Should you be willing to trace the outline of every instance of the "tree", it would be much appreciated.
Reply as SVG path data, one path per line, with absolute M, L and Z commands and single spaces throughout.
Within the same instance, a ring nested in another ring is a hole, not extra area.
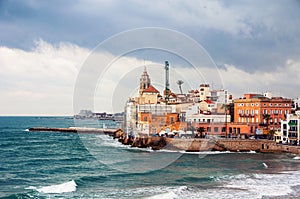
M 269 129 L 268 136 L 269 134 L 269 139 L 273 140 L 275 132 L 275 130 L 271 129 L 270 131 Z
M 222 107 L 222 109 L 226 109 L 224 110 L 225 112 L 225 137 L 227 138 L 228 137 L 227 132 L 227 124 L 228 120 L 227 122 L 227 116 L 228 112 L 230 109 L 230 104 L 223 104 Z
M 181 85 L 184 83 L 182 80 L 178 80 L 177 83 L 179 85 L 180 93 L 183 94 Z
M 197 132 L 201 133 L 200 134 L 201 139 L 203 136 L 203 132 L 205 132 L 205 128 L 203 127 L 198 127 L 197 130 Z
M 269 114 L 265 114 L 264 113 L 263 118 L 266 122 L 266 128 L 268 131 L 269 127 L 269 121 L 272 119 L 270 115 Z

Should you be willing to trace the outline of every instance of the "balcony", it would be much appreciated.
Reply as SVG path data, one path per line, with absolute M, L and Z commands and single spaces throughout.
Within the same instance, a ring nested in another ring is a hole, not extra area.
M 266 127 L 267 125 L 267 123 L 260 123 L 259 126 L 261 126 Z

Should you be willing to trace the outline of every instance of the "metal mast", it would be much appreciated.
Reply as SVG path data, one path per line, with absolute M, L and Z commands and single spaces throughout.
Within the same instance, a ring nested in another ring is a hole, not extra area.
M 170 92 L 169 85 L 169 65 L 168 61 L 165 61 L 165 98 L 166 104 L 168 104 L 169 98 L 169 92 L 170 94 L 169 90 Z

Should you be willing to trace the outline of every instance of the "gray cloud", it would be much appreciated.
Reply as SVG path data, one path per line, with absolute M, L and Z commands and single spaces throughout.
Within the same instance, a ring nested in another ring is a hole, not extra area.
M 27 0 L 12 1 L 2 0 L 0 4 L 0 47 L 6 51 L 3 55 L 7 56 L 11 50 L 21 54 L 20 57 L 27 57 L 29 52 L 32 61 L 31 65 L 25 66 L 10 59 L 16 69 L 12 72 L 12 65 L 0 65 L 1 72 L 0 77 L 0 91 L 9 95 L 31 96 L 38 100 L 44 97 L 38 90 L 31 88 L 37 82 L 41 82 L 49 75 L 58 70 L 67 59 L 69 55 L 57 64 L 43 53 L 37 52 L 36 43 L 40 39 L 48 42 L 53 51 L 63 54 L 61 42 L 67 42 L 75 44 L 67 49 L 71 52 L 80 47 L 86 53 L 104 40 L 118 33 L 129 29 L 153 26 L 177 30 L 191 37 L 204 46 L 213 59 L 223 72 L 227 79 L 234 77 L 240 77 L 236 74 L 247 75 L 247 86 L 253 81 L 264 83 L 261 79 L 272 70 L 271 76 L 267 77 L 269 84 L 265 84 L 264 88 L 269 87 L 273 90 L 280 89 L 287 95 L 297 95 L 289 91 L 285 91 L 275 80 L 282 78 L 287 79 L 292 73 L 293 66 L 299 66 L 300 39 L 299 12 L 300 4 L 298 0 L 292 0 L 283 2 L 279 0 L 268 1 L 264 0 L 240 1 L 227 0 L 221 1 L 141 1 L 131 0 L 127 1 L 117 0 L 108 1 L 80 0 L 75 1 L 71 0 L 64 1 L 56 0 L 51 1 Z M 153 62 L 160 62 L 165 54 L 157 54 L 149 52 L 130 54 L 140 60 L 156 57 Z M 58 80 L 53 77 L 49 78 L 56 84 L 65 85 L 65 75 L 69 74 L 69 69 L 64 67 L 65 74 L 61 74 Z M 238 95 L 243 90 L 230 81 L 226 84 L 235 91 Z M 43 69 L 41 64 L 43 59 L 47 60 L 53 65 Z M 23 71 L 22 68 L 34 68 L 34 72 Z M 290 88 L 294 90 L 298 82 L 294 82 Z M 280 81 L 287 88 L 288 83 Z M 286 64 L 292 60 L 296 64 Z M 285 73 L 284 69 L 288 69 L 286 75 L 279 75 Z M 256 90 L 261 90 L 255 82 Z M 25 87 L 22 94 L 19 89 Z M 73 61 L 72 66 L 79 63 Z M 19 81 L 11 81 L 10 79 L 18 79 Z M 40 78 L 34 77 L 35 72 Z M 176 63 L 172 63 L 180 66 L 180 62 Z M 51 89 L 47 81 L 47 88 Z M 11 73 L 4 74 L 5 70 Z M 11 99 L 7 98 L 8 104 Z
M 270 70 L 282 66 L 287 58 L 297 58 L 300 46 L 300 26 L 298 26 L 300 3 L 296 0 L 283 3 L 279 1 L 272 1 L 272 5 L 267 1 L 191 1 L 185 2 L 171 1 L 117 1 L 96 1 L 90 0 L 80 1 L 24 1 L 3 1 L 0 5 L 0 24 L 1 30 L 0 37 L 2 45 L 26 49 L 31 48 L 34 40 L 39 38 L 52 43 L 58 43 L 62 41 L 70 42 L 88 48 L 92 48 L 105 39 L 117 33 L 128 29 L 149 26 L 155 26 L 174 29 L 182 32 L 194 38 L 205 47 L 219 65 L 233 64 L 249 72 Z

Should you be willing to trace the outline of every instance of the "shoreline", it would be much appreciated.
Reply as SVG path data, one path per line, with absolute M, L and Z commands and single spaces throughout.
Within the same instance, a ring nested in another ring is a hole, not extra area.
M 110 129 L 88 128 L 77 127 L 61 128 L 39 127 L 33 127 L 28 129 L 29 131 L 52 132 L 76 133 L 93 134 L 101 134 L 110 136 L 117 140 L 121 143 L 125 145 L 130 145 L 131 147 L 144 148 L 150 148 L 153 150 L 159 150 L 163 149 L 177 151 L 195 152 L 208 151 L 219 151 L 242 152 L 248 152 L 252 151 L 264 153 L 291 153 L 295 154 L 300 155 L 300 146 L 283 145 L 271 140 L 267 140 L 237 139 L 223 139 L 225 138 L 217 139 L 193 138 L 189 139 L 185 138 L 177 138 L 155 137 L 148 136 L 138 137 L 133 138 L 129 137 L 120 129 Z

